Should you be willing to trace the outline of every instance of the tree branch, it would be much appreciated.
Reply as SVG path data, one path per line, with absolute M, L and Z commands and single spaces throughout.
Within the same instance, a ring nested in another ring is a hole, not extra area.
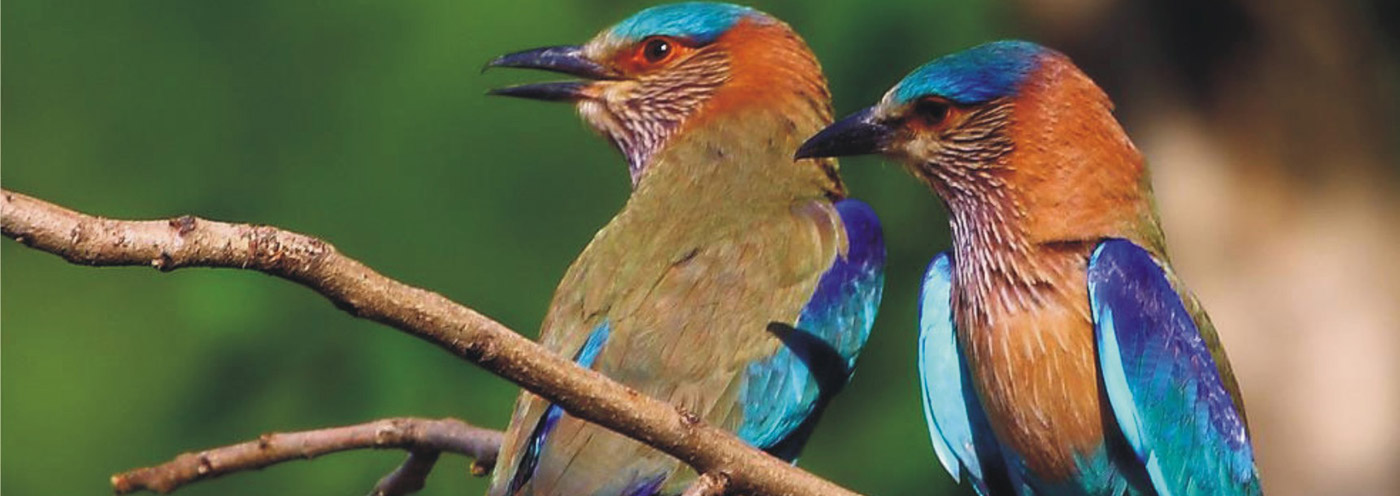
M 421 489 L 423 481 L 440 451 L 458 453 L 474 458 L 477 464 L 493 465 L 504 434 L 498 431 L 476 427 L 455 419 L 393 418 L 355 425 L 300 432 L 265 434 L 253 441 L 191 453 L 185 453 L 162 465 L 134 470 L 112 476 L 111 483 L 117 494 L 125 494 L 140 490 L 168 493 L 186 484 L 235 472 L 260 469 L 274 464 L 297 459 L 311 459 L 324 454 L 357 449 L 404 449 L 413 453 L 405 465 L 381 481 L 375 490 L 386 489 L 381 494 L 406 494 Z
M 89 216 L 7 190 L 0 190 L 0 228 L 5 236 L 78 264 L 97 266 L 148 265 L 164 271 L 187 267 L 218 267 L 256 270 L 308 286 L 350 314 L 383 323 L 443 348 L 563 407 L 568 413 L 627 435 L 684 461 L 700 473 L 727 473 L 731 492 L 764 495 L 851 495 L 855 494 L 751 447 L 729 432 L 703 423 L 697 416 L 613 382 L 601 374 L 577 366 L 494 321 L 438 294 L 395 281 L 336 251 L 330 244 L 315 238 L 270 227 L 217 222 L 186 216 L 167 220 L 123 221 Z

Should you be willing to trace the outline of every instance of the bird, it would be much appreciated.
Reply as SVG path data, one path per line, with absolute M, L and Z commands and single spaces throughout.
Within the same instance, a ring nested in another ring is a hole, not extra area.
M 871 329 L 883 291 L 885 249 L 880 223 L 871 207 L 848 196 L 834 159 L 793 160 L 801 141 L 832 122 L 830 95 L 820 65 L 802 38 L 778 18 L 747 7 L 721 3 L 678 3 L 647 8 L 607 29 L 583 45 L 548 47 L 502 55 L 487 65 L 551 71 L 579 78 L 492 89 L 496 95 L 574 104 L 583 120 L 621 152 L 632 182 L 630 197 L 565 272 L 541 326 L 539 342 L 551 351 L 732 432 L 748 444 L 794 462 L 828 402 L 847 383 Z M 679 494 L 698 474 L 664 453 L 580 419 L 527 390 L 518 398 L 488 495 L 602 495 L 639 496 Z
M 1113 115 L 1110 98 L 1064 54 L 1032 42 L 1003 39 L 939 58 L 918 68 L 892 87 L 878 103 L 844 118 L 806 141 L 795 156 L 805 158 L 877 154 L 900 162 L 940 198 L 948 213 L 953 246 L 935 256 L 924 274 L 920 296 L 918 360 L 926 418 L 937 458 L 954 480 L 966 478 L 977 494 L 1114 495 L 1120 494 L 1229 495 L 1262 494 L 1240 390 L 1212 322 L 1171 266 L 1145 160 Z

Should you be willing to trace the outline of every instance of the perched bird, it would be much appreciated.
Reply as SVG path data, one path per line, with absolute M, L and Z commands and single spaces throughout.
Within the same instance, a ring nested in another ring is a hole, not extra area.
M 941 198 L 949 211 L 953 248 L 935 257 L 923 278 L 919 359 L 926 413 L 938 459 L 956 480 L 965 473 L 979 494 L 1259 494 L 1261 490 L 1239 390 L 1214 328 L 1200 305 L 1171 270 L 1144 160 L 1112 115 L 1109 98 L 1063 54 L 1026 41 L 997 41 L 941 58 L 915 70 L 886 94 L 880 102 L 825 129 L 801 146 L 798 158 L 878 153 L 900 160 Z
M 685 3 L 648 8 L 604 31 L 585 45 L 543 48 L 501 56 L 488 66 L 543 69 L 578 76 L 584 80 L 530 84 L 495 90 L 493 94 L 574 103 L 586 122 L 610 140 L 624 155 L 635 187 L 625 206 L 594 238 L 564 276 L 541 328 L 540 341 L 548 348 L 648 395 L 671 402 L 777 456 L 794 460 L 827 401 L 846 381 L 871 328 L 883 286 L 884 248 L 879 223 L 868 205 L 847 198 L 834 159 L 793 160 L 801 141 L 831 122 L 830 97 L 820 67 L 803 40 L 779 20 L 750 8 L 716 3 Z M 679 493 L 696 475 L 675 458 L 575 417 L 533 394 L 523 391 L 516 406 L 489 495 L 646 495 Z

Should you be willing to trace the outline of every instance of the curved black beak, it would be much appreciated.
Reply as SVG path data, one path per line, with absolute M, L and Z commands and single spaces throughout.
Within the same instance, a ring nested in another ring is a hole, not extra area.
M 795 159 L 862 155 L 882 152 L 887 145 L 895 129 L 879 120 L 877 116 L 875 107 L 870 107 L 846 117 L 824 129 L 806 141 L 795 153 Z
M 536 69 L 566 74 L 592 80 L 616 78 L 614 72 L 602 65 L 588 58 L 580 46 L 556 46 L 529 50 L 503 55 L 487 63 L 483 70 L 498 67 Z M 527 84 L 491 90 L 487 94 L 551 101 L 573 101 L 583 98 L 589 83 L 580 81 L 565 81 Z

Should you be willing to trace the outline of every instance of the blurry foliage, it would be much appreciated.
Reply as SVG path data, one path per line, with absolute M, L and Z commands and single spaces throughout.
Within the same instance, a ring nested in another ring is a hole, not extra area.
M 478 74 L 483 63 L 499 53 L 543 45 L 579 42 L 650 3 L 515 1 L 323 2 L 86 2 L 15 0 L 6 2 L 3 23 L 3 186 L 105 217 L 150 218 L 190 213 L 216 219 L 277 225 L 321 237 L 392 277 L 441 292 L 533 337 L 556 282 L 568 264 L 623 202 L 628 192 L 622 159 L 563 106 L 488 98 L 485 89 L 534 77 L 517 72 Z M 176 453 L 248 439 L 268 430 L 303 429 L 397 415 L 452 416 L 503 429 L 517 388 L 404 334 L 344 314 L 303 288 L 254 273 L 193 269 L 162 275 L 148 269 L 82 269 L 7 241 L 1 242 L 3 309 L 0 386 L 4 390 L 1 482 L 4 494 L 104 494 L 112 472 L 163 461 Z M 925 262 L 948 241 L 937 201 L 895 166 L 860 158 L 844 162 L 850 189 L 881 212 L 889 238 L 890 268 L 882 315 L 852 384 L 834 404 L 802 460 L 803 467 L 869 494 L 927 494 L 951 487 L 929 447 L 914 376 L 915 288 Z M 791 23 L 821 56 L 842 114 L 869 103 L 908 70 L 934 56 L 1007 34 L 999 6 L 948 0 L 805 2 L 789 0 L 753 4 Z M 403 459 L 397 452 L 358 452 L 195 484 L 180 494 L 360 494 Z M 480 494 L 486 480 L 468 478 L 461 458 L 446 457 L 423 494 Z

